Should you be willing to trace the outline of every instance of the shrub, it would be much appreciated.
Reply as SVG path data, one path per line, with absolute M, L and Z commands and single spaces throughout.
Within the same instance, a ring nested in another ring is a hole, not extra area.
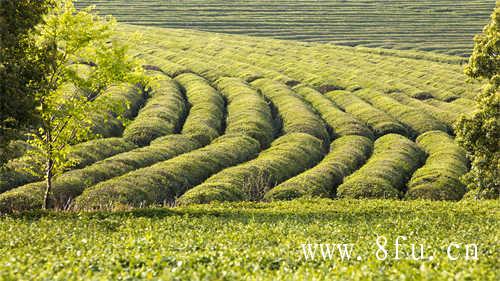
M 330 197 L 334 197 L 338 185 L 341 184 L 344 178 L 359 168 L 367 160 L 371 153 L 373 144 L 371 140 L 362 136 L 351 135 L 342 137 L 332 142 L 329 153 L 317 166 L 298 175 L 280 184 L 266 194 L 266 199 L 271 200 L 288 200 L 304 196 Z
M 428 155 L 425 165 L 416 171 L 408 184 L 408 190 L 405 198 L 412 199 L 449 200 L 460 200 L 466 192 L 466 186 L 460 181 L 460 177 L 468 171 L 468 163 L 463 149 L 459 147 L 449 135 L 440 131 L 432 131 L 421 135 L 417 139 L 417 143 Z
M 453 125 L 460 115 L 460 114 L 454 111 L 445 110 L 443 109 L 439 109 L 420 100 L 409 97 L 407 95 L 399 93 L 395 93 L 390 96 L 392 97 L 401 103 L 420 111 L 425 112 L 446 125 L 449 132 L 453 132 Z
M 444 110 L 455 112 L 462 114 L 471 114 L 474 109 L 474 107 L 467 107 L 463 105 L 455 103 L 447 102 L 442 101 L 434 99 L 430 99 L 423 101 L 426 103 L 433 106 L 438 108 Z
M 324 123 L 302 99 L 287 86 L 279 82 L 268 79 L 259 79 L 251 83 L 251 85 L 259 89 L 263 95 L 271 101 L 278 111 L 279 116 L 283 123 L 283 134 L 298 133 L 306 133 L 316 137 L 325 142 L 329 142 L 329 136 Z
M 161 203 L 174 200 L 190 188 L 200 183 L 211 175 L 223 169 L 248 160 L 258 153 L 260 147 L 259 142 L 245 135 L 236 134 L 222 136 L 206 147 L 190 152 L 146 168 L 140 169 L 94 186 L 86 190 L 76 201 L 75 208 L 80 209 L 101 209 L 112 208 L 122 205 L 135 206 L 135 207 Z
M 220 135 L 223 126 L 224 110 L 225 105 L 223 97 L 213 88 L 208 83 L 204 78 L 190 73 L 186 73 L 176 77 L 175 79 L 183 88 L 187 97 L 188 102 L 191 107 L 183 128 L 181 133 L 192 137 L 205 146 Z
M 181 122 L 185 119 L 186 111 L 185 101 L 176 82 L 156 71 L 149 92 L 150 97 L 147 101 L 145 106 L 141 109 L 138 115 L 126 128 L 123 135 L 125 139 L 130 140 L 140 146 L 148 145 L 154 139 L 161 136 L 176 133 L 181 128 Z
M 137 87 L 129 84 L 122 83 L 109 87 L 103 94 L 96 98 L 94 102 L 107 104 L 106 106 L 102 106 L 103 109 L 98 112 L 91 113 L 93 121 L 93 132 L 103 137 L 117 137 L 122 135 L 124 127 L 123 120 L 117 119 L 117 104 L 126 109 L 122 112 L 118 112 L 126 119 L 132 119 L 137 113 L 144 100 L 144 96 Z
M 260 142 L 262 148 L 267 148 L 272 141 L 274 136 L 273 120 L 269 106 L 263 97 L 255 90 L 242 80 L 237 78 L 229 78 L 225 77 L 218 80 L 216 85 L 227 100 L 228 104 L 228 114 L 226 132 L 227 134 L 236 133 L 246 134 Z
M 75 165 L 70 168 L 75 169 L 81 168 L 109 157 L 135 148 L 134 144 L 120 138 L 106 138 L 93 140 L 72 146 L 71 151 L 68 156 Z M 0 193 L 21 185 L 40 180 L 42 179 L 42 177 L 34 174 L 42 174 L 42 167 L 39 161 L 24 156 L 10 161 L 0 169 Z
M 343 110 L 353 115 L 353 116 L 367 124 L 374 133 L 377 138 L 384 135 L 392 133 L 408 136 L 408 132 L 406 128 L 395 119 L 384 112 L 374 107 L 348 91 L 337 90 L 326 93 L 325 96 L 330 99 Z
M 408 139 L 398 134 L 389 134 L 379 138 L 374 145 L 374 152 L 372 156 L 364 166 L 345 179 L 344 183 L 339 186 L 337 190 L 337 196 L 342 198 L 399 198 L 405 186 L 405 184 L 412 174 L 422 163 L 425 155 L 415 143 Z
M 361 90 L 354 93 L 375 107 L 387 113 L 404 125 L 405 125 L 408 130 L 410 138 L 414 139 L 419 135 L 428 131 L 439 130 L 447 132 L 447 128 L 445 124 L 442 123 L 428 114 L 422 111 L 405 105 L 385 94 L 370 90 Z
M 374 138 L 373 134 L 366 125 L 352 116 L 352 115 L 341 110 L 331 101 L 320 93 L 312 88 L 302 85 L 298 85 L 292 89 L 304 98 L 315 109 L 332 129 L 334 137 L 350 135 L 358 135 L 367 137 L 371 139 Z
M 179 198 L 179 204 L 207 203 L 213 201 L 238 201 L 255 199 L 249 192 L 253 189 L 261 190 L 270 188 L 291 177 L 311 167 L 319 161 L 323 155 L 322 146 L 322 142 L 318 139 L 308 134 L 300 133 L 290 133 L 274 141 L 270 148 L 261 152 L 257 158 L 248 162 L 224 170 L 212 176 L 202 184 L 186 192 L 183 196 Z M 255 187 L 256 182 L 266 186 L 249 189 L 245 187 L 250 185 Z M 264 184 L 262 178 L 266 181 Z
M 53 195 L 56 208 L 63 208 L 71 200 L 82 193 L 88 187 L 94 185 L 100 182 L 122 175 L 133 170 L 151 165 L 160 161 L 164 161 L 180 154 L 190 151 L 199 147 L 201 145 L 187 137 L 180 135 L 171 135 L 157 139 L 149 146 L 122 153 L 98 162 L 82 169 L 74 170 L 65 173 L 56 178 L 53 183 Z M 37 182 L 16 188 L 4 193 L 0 194 L 0 212 L 3 213 L 7 212 L 29 210 L 41 208 L 45 186 L 45 182 Z

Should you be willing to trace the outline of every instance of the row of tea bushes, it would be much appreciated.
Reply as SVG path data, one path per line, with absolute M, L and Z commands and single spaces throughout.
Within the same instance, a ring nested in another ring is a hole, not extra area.
M 187 111 L 184 98 L 177 83 L 167 76 L 155 71 L 150 71 L 152 79 L 149 91 L 150 98 L 147 100 L 145 105 L 139 112 L 137 116 L 126 128 L 123 135 L 124 138 L 131 141 L 140 146 L 148 145 L 151 141 L 158 137 L 175 133 L 179 131 L 182 123 L 186 116 Z
M 239 133 L 248 135 L 260 142 L 262 148 L 266 148 L 273 141 L 274 135 L 273 120 L 270 108 L 266 101 L 258 92 L 248 85 L 245 81 L 238 78 L 233 78 L 225 77 L 217 80 L 216 85 L 227 101 L 227 106 L 228 116 L 226 120 L 226 134 Z
M 101 109 L 92 113 L 93 132 L 103 137 L 118 137 L 122 135 L 124 128 L 124 123 L 122 118 L 117 118 L 119 115 L 125 119 L 131 120 L 136 116 L 139 109 L 142 105 L 145 99 L 144 93 L 138 88 L 132 85 L 124 83 L 111 86 L 95 99 L 94 103 L 102 103 Z
M 410 138 L 414 139 L 419 135 L 429 131 L 439 130 L 447 132 L 447 126 L 430 115 L 422 111 L 405 105 L 387 95 L 370 90 L 363 89 L 355 92 L 355 94 L 371 104 L 375 107 L 387 113 L 404 125 L 405 125 L 408 130 Z
M 255 197 L 262 196 L 267 188 L 271 188 L 275 185 L 308 169 L 320 161 L 323 155 L 322 142 L 318 139 L 308 134 L 300 133 L 292 133 L 283 136 L 277 139 L 272 143 L 271 147 L 261 152 L 258 157 L 248 162 L 224 170 L 212 176 L 202 184 L 190 190 L 180 197 L 178 203 L 181 204 L 208 203 L 214 201 L 238 201 L 260 199 Z
M 339 186 L 337 190 L 337 196 L 343 198 L 400 198 L 404 189 L 406 183 L 410 178 L 413 173 L 423 162 L 425 158 L 425 154 L 415 143 L 403 136 L 396 134 L 389 134 L 381 137 L 375 142 L 373 155 L 369 158 L 368 162 L 350 176 L 345 179 L 344 183 Z
M 437 108 L 420 100 L 412 98 L 404 94 L 400 93 L 391 94 L 391 97 L 403 104 L 413 108 L 418 111 L 427 113 L 447 126 L 447 130 L 452 133 L 454 124 L 460 115 L 459 113 L 452 111 Z
M 225 103 L 223 98 L 219 92 L 209 85 L 208 81 L 198 75 L 190 73 L 186 73 L 178 76 L 174 79 L 182 86 L 190 106 L 189 113 L 186 119 L 181 133 L 192 137 L 202 144 L 206 145 L 216 138 L 220 136 L 223 126 Z
M 428 155 L 425 165 L 416 171 L 408 184 L 408 190 L 405 198 L 414 199 L 445 200 L 460 200 L 466 192 L 466 188 L 459 178 L 468 171 L 468 162 L 465 155 L 465 151 L 457 145 L 449 135 L 440 131 L 431 131 L 419 136 L 416 141 L 418 146 L 422 148 Z
M 445 102 L 440 100 L 434 99 L 428 99 L 423 102 L 443 110 L 455 112 L 462 114 L 471 114 L 474 109 L 474 107 L 467 107 L 461 104 L 454 103 L 450 102 Z
M 169 159 L 200 147 L 197 142 L 185 136 L 179 135 L 170 135 L 156 139 L 150 146 L 139 148 L 119 154 L 93 164 L 82 169 L 74 170 L 65 173 L 55 178 L 53 182 L 53 203 L 55 208 L 63 208 L 72 200 L 79 195 L 87 188 L 98 183 L 124 174 L 137 169 L 149 166 L 155 163 Z M 42 206 L 44 192 L 45 186 L 45 182 L 38 182 L 30 184 L 24 185 L 1 194 L 0 195 L 0 213 L 38 209 Z
M 277 110 L 283 124 L 282 130 L 283 134 L 298 133 L 306 133 L 316 137 L 327 143 L 330 138 L 324 122 L 310 107 L 310 106 L 303 101 L 301 97 L 294 92 L 287 86 L 279 82 L 263 78 L 252 82 L 251 85 L 260 90 L 265 97 L 270 100 Z
M 271 190 L 266 195 L 266 199 L 271 200 L 289 200 L 305 196 L 318 197 L 334 197 L 335 195 L 337 186 L 342 183 L 344 178 L 358 169 L 363 164 L 364 164 L 372 152 L 373 144 L 371 140 L 363 136 L 352 135 L 342 137 L 332 142 L 329 154 L 316 166 L 282 183 Z
M 188 73 L 192 72 L 190 69 L 184 66 L 168 60 L 154 54 L 140 53 L 137 56 L 149 62 L 153 63 L 153 65 L 147 65 L 146 68 L 157 68 L 170 77 L 175 77 L 179 75 L 184 73 Z
M 367 137 L 371 139 L 374 138 L 373 134 L 366 125 L 352 116 L 352 115 L 341 110 L 330 100 L 314 89 L 303 85 L 297 85 L 292 89 L 297 93 L 303 97 L 321 116 L 332 129 L 333 137 L 352 135 L 358 135 Z
M 174 200 L 192 187 L 202 182 L 211 175 L 225 168 L 233 166 L 253 158 L 260 150 L 259 142 L 248 136 L 239 134 L 223 135 L 210 144 L 202 148 L 156 164 L 146 168 L 140 169 L 94 186 L 86 190 L 75 202 L 75 209 L 112 209 L 122 205 L 137 207 L 163 203 Z
M 343 110 L 367 124 L 374 133 L 376 138 L 387 134 L 394 133 L 407 136 L 408 132 L 406 128 L 395 119 L 384 112 L 374 107 L 365 101 L 350 92 L 341 90 L 326 92 L 325 96 L 330 99 Z
M 67 158 L 75 164 L 70 168 L 75 169 L 81 168 L 114 155 L 134 149 L 136 145 L 121 138 L 106 138 L 92 140 L 72 146 Z M 5 166 L 0 169 L 0 193 L 4 192 L 15 187 L 43 179 L 43 166 L 41 162 L 26 156 L 10 160 Z

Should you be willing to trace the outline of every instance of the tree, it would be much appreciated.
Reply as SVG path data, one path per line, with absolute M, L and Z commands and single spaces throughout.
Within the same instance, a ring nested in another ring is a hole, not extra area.
M 43 209 L 49 208 L 50 203 L 53 177 L 63 172 L 67 167 L 72 165 L 67 156 L 70 144 L 87 140 L 94 136 L 91 130 L 92 124 L 92 119 L 89 112 L 101 110 L 103 106 L 113 106 L 115 112 L 123 111 L 127 105 L 93 102 L 96 98 L 100 97 L 104 89 L 113 83 L 120 81 L 139 83 L 144 79 L 141 70 L 137 61 L 127 55 L 127 47 L 112 40 L 115 24 L 115 19 L 109 17 L 105 18 L 99 16 L 90 8 L 78 12 L 71 1 L 61 1 L 56 3 L 54 7 L 44 19 L 44 23 L 37 28 L 37 34 L 36 43 L 39 48 L 47 50 L 47 67 L 44 72 L 43 82 L 36 96 L 36 100 L 40 124 L 36 132 L 32 133 L 32 139 L 28 142 L 35 148 L 28 151 L 28 156 L 35 161 L 43 161 L 46 188 Z M 79 73 L 75 63 L 79 61 L 90 61 L 94 66 L 89 73 L 83 77 Z
M 1 0 L 0 5 L 0 165 L 6 162 L 12 155 L 13 149 L 9 149 L 9 144 L 11 140 L 18 138 L 22 129 L 33 123 L 35 119 L 35 95 L 43 79 L 43 73 L 45 69 L 45 50 L 36 47 L 33 38 L 33 28 L 42 21 L 43 17 L 53 4 L 53 0 Z
M 500 194 L 500 177 L 499 173 L 500 167 L 499 161 L 500 131 L 499 127 L 500 117 L 500 94 L 499 90 L 500 82 L 500 33 L 500 4 L 499 0 L 487 26 L 483 29 L 483 33 L 476 36 L 474 49 L 464 72 L 471 78 L 486 81 L 483 91 L 476 98 L 478 108 L 470 118 L 464 117 L 460 118 L 456 124 L 457 140 L 465 149 L 471 162 L 471 169 L 463 178 L 464 183 L 473 191 L 477 198 L 498 198 Z

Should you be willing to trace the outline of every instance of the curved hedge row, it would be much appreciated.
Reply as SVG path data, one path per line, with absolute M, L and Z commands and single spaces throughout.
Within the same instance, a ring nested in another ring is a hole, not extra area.
M 312 109 L 295 93 L 287 86 L 281 83 L 268 79 L 264 78 L 253 81 L 251 85 L 259 89 L 263 95 L 271 101 L 276 108 L 283 123 L 283 134 L 296 133 L 306 133 L 316 137 L 326 142 L 329 142 L 329 136 L 324 123 L 322 119 L 314 113 Z
M 190 73 L 191 71 L 190 69 L 184 66 L 174 62 L 165 59 L 160 57 L 153 54 L 148 54 L 140 53 L 140 57 L 147 61 L 154 63 L 154 67 L 158 67 L 164 73 L 171 77 L 174 77 L 184 73 Z M 150 66 L 146 66 L 146 68 L 152 67 Z
M 389 134 L 379 138 L 374 145 L 374 152 L 372 156 L 364 166 L 345 179 L 344 183 L 338 187 L 337 192 L 338 197 L 349 198 L 399 198 L 407 180 L 411 177 L 412 173 L 420 166 L 426 156 L 415 143 L 401 135 L 395 134 Z
M 191 187 L 200 183 L 211 175 L 223 169 L 251 159 L 259 152 L 260 146 L 257 140 L 245 135 L 234 134 L 222 136 L 207 146 L 146 168 L 140 169 L 94 186 L 88 189 L 76 200 L 75 205 L 76 209 L 100 209 L 113 208 L 120 205 L 134 206 L 149 205 L 172 200 L 181 195 Z
M 420 100 L 412 98 L 404 94 L 400 93 L 395 93 L 390 96 L 399 102 L 411 107 L 422 112 L 425 112 L 441 122 L 447 125 L 448 131 L 451 132 L 453 131 L 453 127 L 455 122 L 460 115 L 459 113 L 452 111 L 447 110 L 439 109 Z
M 260 142 L 262 148 L 268 147 L 273 140 L 274 135 L 273 120 L 270 108 L 266 101 L 257 91 L 252 88 L 244 81 L 238 78 L 231 78 L 225 77 L 217 80 L 216 85 L 222 94 L 227 100 L 228 104 L 227 108 L 228 112 L 226 134 L 237 133 L 246 134 Z
M 212 201 L 240 201 L 250 199 L 249 191 L 244 189 L 246 185 L 257 184 L 266 185 L 270 187 L 287 179 L 311 167 L 319 161 L 323 155 L 322 146 L 322 142 L 317 138 L 305 133 L 292 133 L 279 138 L 273 142 L 270 148 L 260 153 L 258 157 L 248 162 L 224 170 L 212 176 L 202 184 L 190 190 L 180 197 L 178 202 L 181 204 L 208 203 Z M 264 188 L 267 186 L 259 186 L 255 188 Z
M 363 136 L 351 135 L 342 137 L 331 143 L 329 154 L 316 166 L 280 184 L 266 194 L 266 199 L 271 200 L 289 200 L 303 196 L 334 197 L 338 185 L 341 184 L 344 178 L 355 171 L 367 160 L 371 153 L 373 148 L 373 144 L 371 140 Z
M 101 110 L 92 113 L 93 132 L 103 137 L 117 137 L 122 135 L 124 129 L 123 122 L 117 118 L 116 109 L 117 105 L 124 108 L 124 112 L 120 112 L 123 117 L 127 119 L 131 119 L 135 117 L 145 98 L 144 94 L 136 87 L 132 85 L 124 83 L 110 86 L 105 92 L 95 99 L 94 103 L 102 103 Z
M 384 94 L 370 90 L 363 89 L 354 93 L 375 107 L 387 113 L 407 127 L 410 138 L 414 139 L 419 135 L 429 131 L 439 130 L 447 132 L 447 128 L 445 124 L 442 123 L 430 115 L 420 110 L 407 106 Z
M 374 133 L 376 138 L 387 134 L 394 133 L 407 136 L 408 132 L 406 128 L 391 116 L 384 112 L 376 108 L 350 92 L 339 90 L 338 90 L 325 93 L 325 96 L 332 100 L 337 105 L 342 109 L 367 124 Z
M 473 107 L 467 107 L 463 105 L 455 103 L 449 102 L 445 102 L 440 100 L 434 99 L 428 99 L 423 102 L 443 110 L 455 112 L 462 114 L 471 114 L 474 109 Z
M 178 75 L 175 79 L 183 88 L 187 97 L 188 102 L 191 107 L 188 115 L 186 119 L 182 130 L 182 134 L 192 137 L 202 144 L 206 145 L 219 136 L 223 127 L 223 123 L 225 102 L 221 95 L 214 88 L 210 86 L 207 80 L 197 75 L 190 73 Z
M 88 187 L 98 183 L 124 174 L 131 171 L 154 164 L 160 161 L 164 161 L 178 155 L 200 147 L 197 142 L 187 137 L 180 135 L 169 135 L 156 140 L 149 146 L 116 155 L 81 169 L 69 171 L 54 179 L 53 184 L 54 203 L 56 208 L 61 208 L 84 191 Z M 45 182 L 37 182 L 16 188 L 4 193 L 0 194 L 0 213 L 37 209 L 39 209 L 42 205 Z
M 81 168 L 114 155 L 134 149 L 135 145 L 121 138 L 106 138 L 92 140 L 72 146 L 70 153 L 68 154 L 68 158 L 76 164 L 71 169 L 77 169 Z M 43 179 L 41 176 L 36 176 L 27 170 L 36 171 L 41 174 L 43 169 L 39 162 L 24 156 L 19 158 L 14 159 L 8 162 L 5 166 L 0 169 L 0 193 L 4 192 L 15 187 Z
M 417 144 L 429 155 L 424 165 L 414 173 L 408 185 L 408 190 L 405 198 L 412 199 L 449 200 L 460 200 L 466 192 L 466 186 L 460 181 L 460 177 L 468 171 L 468 162 L 464 150 L 458 146 L 448 134 L 440 131 L 431 131 L 417 137 Z
M 151 87 L 149 92 L 151 97 L 146 101 L 146 105 L 140 110 L 138 115 L 126 128 L 124 132 L 123 137 L 135 143 L 140 146 L 148 145 L 153 139 L 165 135 L 172 134 L 180 130 L 181 123 L 185 118 L 187 111 L 184 98 L 176 82 L 157 71 L 151 83 Z
M 352 116 L 352 115 L 341 110 L 332 102 L 330 100 L 314 89 L 303 85 L 297 85 L 292 89 L 297 93 L 302 96 L 305 100 L 311 104 L 314 109 L 318 111 L 321 116 L 332 129 L 334 137 L 350 135 L 358 135 L 367 137 L 374 140 L 374 136 L 370 129 L 363 123 Z

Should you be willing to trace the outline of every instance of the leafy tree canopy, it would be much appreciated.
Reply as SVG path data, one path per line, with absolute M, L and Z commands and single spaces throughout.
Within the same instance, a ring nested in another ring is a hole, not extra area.
M 500 0 L 497 4 L 490 21 L 484 29 L 482 34 L 477 35 L 474 40 L 475 44 L 473 53 L 464 72 L 471 78 L 484 80 L 486 84 L 482 93 L 478 94 L 476 99 L 478 108 L 470 118 L 463 117 L 456 123 L 457 140 L 466 150 L 471 161 L 471 171 L 464 176 L 463 180 L 478 198 L 498 198 L 500 194 L 500 165 L 499 161 L 500 131 L 499 125 L 500 119 L 500 94 L 499 90 L 500 82 Z

